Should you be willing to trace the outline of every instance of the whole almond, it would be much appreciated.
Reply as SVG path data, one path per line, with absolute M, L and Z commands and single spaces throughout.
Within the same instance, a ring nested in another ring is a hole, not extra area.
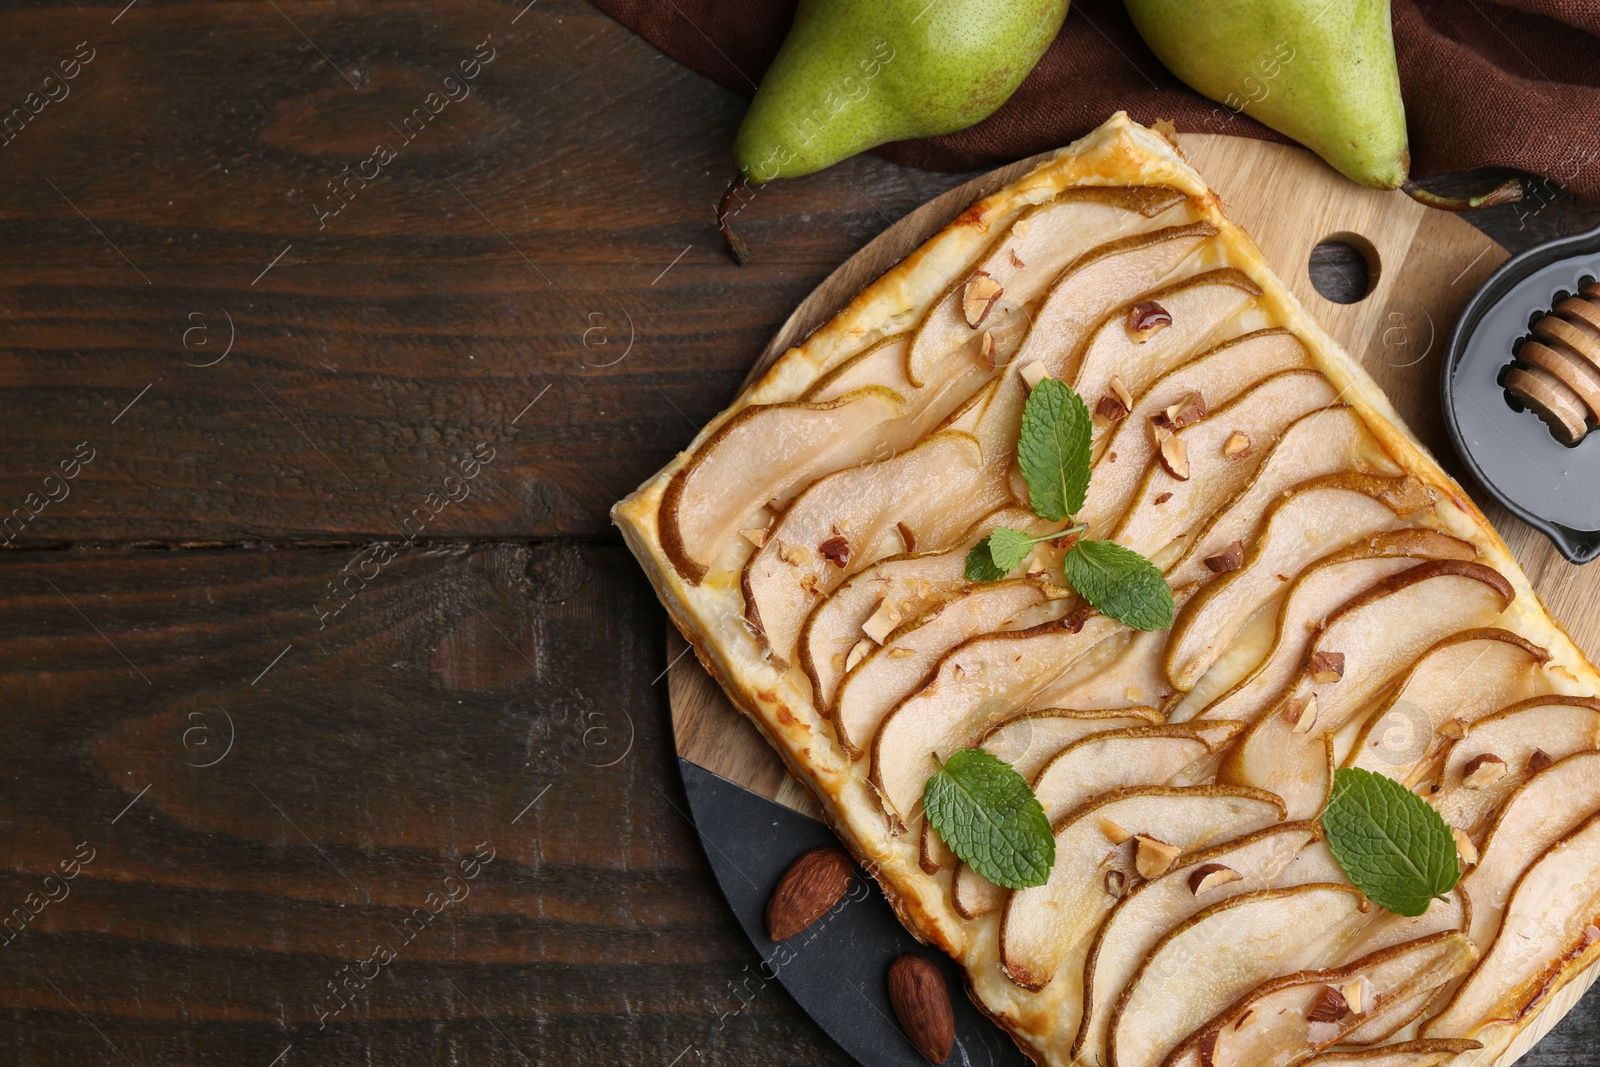
M 887 985 L 890 999 L 905 1034 L 921 1054 L 933 1064 L 944 1064 L 950 1056 L 954 1041 L 954 1023 L 951 1002 L 942 974 L 932 962 L 922 956 L 906 955 L 896 960 L 889 968 Z
M 854 864 L 846 852 L 837 846 L 822 846 L 802 854 L 789 868 L 780 880 L 767 906 L 766 917 L 769 938 L 775 942 L 782 941 L 801 932 L 829 911 L 848 890 L 854 875 Z

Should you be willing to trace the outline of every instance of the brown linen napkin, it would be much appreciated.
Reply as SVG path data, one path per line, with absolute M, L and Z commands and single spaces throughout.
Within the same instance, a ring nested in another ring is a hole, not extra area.
M 1486 166 L 1513 167 L 1545 176 L 1588 199 L 1600 199 L 1600 2 L 1590 0 L 1393 0 L 1395 32 L 1415 176 Z M 1225 133 L 1286 140 L 1258 123 L 1187 89 L 1159 63 L 1139 37 L 1119 0 L 1074 0 L 1062 31 L 1040 63 L 1009 101 L 986 121 L 954 134 L 884 146 L 879 153 L 897 162 L 933 169 L 964 170 L 989 167 L 1066 144 L 1121 108 L 1143 124 L 1167 117 L 1182 131 Z M 788 32 L 795 0 L 592 0 L 597 6 L 683 64 L 748 97 Z

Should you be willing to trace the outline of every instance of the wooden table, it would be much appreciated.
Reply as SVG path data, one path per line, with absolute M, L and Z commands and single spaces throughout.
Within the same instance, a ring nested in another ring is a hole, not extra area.
M 103 5 L 14 7 L 0 17 L 9 62 L 2 106 L 25 108 L 0 137 L 0 515 L 0 704 L 7 729 L 0 771 L 0 1007 L 6 1060 L 26 1064 L 562 1063 L 660 1065 L 842 1062 L 842 1054 L 769 982 L 720 899 L 684 811 L 667 726 L 662 612 L 605 517 L 608 506 L 667 460 L 727 399 L 770 334 L 820 278 L 892 220 L 960 180 L 865 158 L 758 195 L 739 219 L 756 261 L 740 270 L 724 258 L 711 220 L 743 104 L 577 0 L 336 5 L 293 0 L 203 5 L 117 0 Z M 1600 212 L 1560 198 L 1478 220 L 1510 248 L 1600 221 Z M 1529 1062 L 1590 1063 L 1580 1011 Z

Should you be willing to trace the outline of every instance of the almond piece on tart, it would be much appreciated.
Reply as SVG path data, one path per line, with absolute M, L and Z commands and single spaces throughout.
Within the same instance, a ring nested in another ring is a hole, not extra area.
M 1095 799 L 1064 819 L 1056 833 L 1056 861 L 1045 885 L 1011 892 L 1002 914 L 1000 929 L 1000 963 L 1011 980 L 1029 990 L 1043 989 L 1055 976 L 1056 969 L 1074 948 L 1094 933 L 1112 903 L 1102 892 L 1100 863 L 1106 852 L 1106 838 L 1100 826 L 1107 818 L 1135 835 L 1161 833 L 1167 845 L 1180 849 L 1201 847 L 1215 840 L 1240 836 L 1282 820 L 1278 798 L 1255 790 L 1197 786 L 1184 788 L 1148 787 L 1126 790 Z

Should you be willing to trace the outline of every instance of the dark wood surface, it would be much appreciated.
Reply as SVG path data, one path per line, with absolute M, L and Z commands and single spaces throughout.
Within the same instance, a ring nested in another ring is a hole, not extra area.
M 22 912 L 0 936 L 0 1055 L 17 1064 L 553 1063 L 663 1065 L 843 1062 L 836 1049 L 756 967 L 757 958 L 721 901 L 686 816 L 668 734 L 662 612 L 605 517 L 610 504 L 658 467 L 725 403 L 770 334 L 821 278 L 895 218 L 961 180 L 863 158 L 758 195 L 738 220 L 757 257 L 742 271 L 725 260 L 711 220 L 743 101 L 668 60 L 584 3 L 116 3 L 10 6 L 0 17 L 7 55 L 0 108 L 19 107 L 61 61 L 89 54 L 63 99 L 47 104 L 0 149 L 0 512 L 15 514 L 0 562 L 0 917 Z M 1600 221 L 1600 212 L 1559 198 L 1479 220 L 1511 248 Z M 395 130 L 460 63 L 492 49 L 467 98 L 444 106 L 409 140 Z M 1593 1028 L 1582 1011 L 1536 1053 L 1539 1063 L 1587 1063 Z M 380 140 L 398 151 L 334 216 L 328 182 L 371 157 Z

